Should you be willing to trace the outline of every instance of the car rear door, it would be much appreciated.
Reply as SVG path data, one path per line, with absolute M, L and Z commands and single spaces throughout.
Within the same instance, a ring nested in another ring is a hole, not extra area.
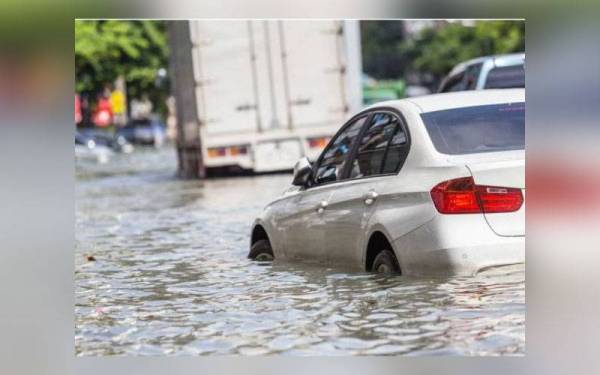
M 347 180 L 339 185 L 329 198 L 326 210 L 322 213 L 322 219 L 327 230 L 325 237 L 327 252 L 327 261 L 337 265 L 346 264 L 361 267 L 367 227 L 369 220 L 376 209 L 378 201 L 385 198 L 380 195 L 391 179 L 396 177 L 408 153 L 409 144 L 407 131 L 398 115 L 391 111 L 382 111 L 374 113 L 360 137 L 360 141 L 356 146 L 347 170 Z

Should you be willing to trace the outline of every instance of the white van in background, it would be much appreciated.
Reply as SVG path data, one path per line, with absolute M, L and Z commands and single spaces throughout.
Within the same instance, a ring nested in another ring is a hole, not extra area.
M 525 53 L 516 53 L 512 54 L 498 55 L 481 57 L 463 62 L 455 66 L 445 78 L 440 85 L 438 92 L 447 92 L 471 90 L 515 88 L 525 88 Z
M 240 171 L 267 172 L 291 169 L 297 160 L 303 156 L 315 160 L 329 140 L 349 116 L 361 108 L 362 102 L 360 34 L 358 21 L 320 20 L 197 20 L 190 22 L 197 109 L 200 122 L 203 158 L 206 167 L 226 171 Z

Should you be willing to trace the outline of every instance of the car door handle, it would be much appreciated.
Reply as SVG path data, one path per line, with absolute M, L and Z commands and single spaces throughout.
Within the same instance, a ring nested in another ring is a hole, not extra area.
M 374 203 L 378 196 L 378 192 L 377 194 L 375 191 L 371 191 L 364 195 L 364 201 L 366 205 L 370 205 Z
M 321 201 L 318 206 L 317 209 L 317 213 L 321 214 L 327 208 L 328 204 L 328 202 L 326 201 Z

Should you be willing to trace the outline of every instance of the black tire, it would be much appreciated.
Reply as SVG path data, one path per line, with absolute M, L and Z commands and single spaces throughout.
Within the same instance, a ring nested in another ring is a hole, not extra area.
M 398 264 L 397 260 L 393 252 L 389 250 L 385 249 L 378 253 L 373 262 L 372 271 L 376 273 L 384 274 L 389 275 L 396 274 L 400 274 L 400 268 Z
M 249 253 L 248 258 L 259 261 L 272 261 L 274 258 L 273 252 L 270 244 L 268 240 L 259 240 L 252 245 Z

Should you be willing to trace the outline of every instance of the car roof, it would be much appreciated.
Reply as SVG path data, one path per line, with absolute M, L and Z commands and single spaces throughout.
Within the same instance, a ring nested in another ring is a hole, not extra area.
M 484 62 L 488 60 L 492 60 L 496 66 L 506 66 L 523 64 L 525 59 L 525 53 L 514 53 L 512 54 L 505 54 L 485 56 L 472 59 L 462 62 L 453 67 L 448 76 L 454 75 L 465 70 L 469 66 L 475 64 Z
M 457 108 L 492 104 L 525 102 L 525 88 L 515 88 L 513 89 L 501 89 L 475 90 L 441 93 L 390 101 L 381 102 L 369 107 L 371 109 L 379 107 L 395 107 L 399 108 L 404 107 L 406 103 L 417 107 L 422 113 Z
M 510 54 L 500 55 L 494 56 L 494 62 L 495 66 L 504 66 L 517 65 L 524 64 L 525 60 L 525 53 L 517 53 L 515 54 Z

